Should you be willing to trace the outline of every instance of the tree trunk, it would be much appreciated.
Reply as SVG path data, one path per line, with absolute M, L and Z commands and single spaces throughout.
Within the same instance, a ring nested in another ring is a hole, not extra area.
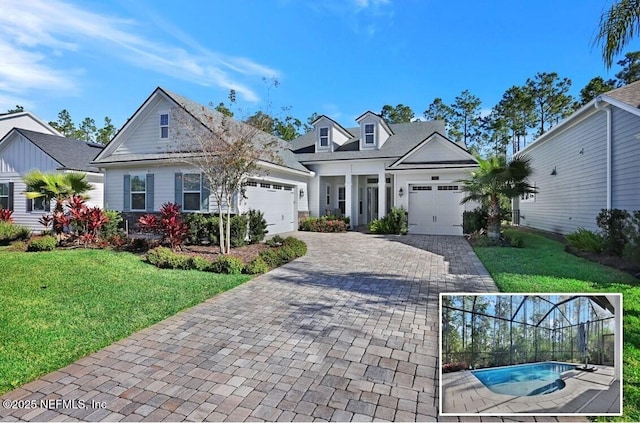
M 226 253 L 224 254 L 229 254 L 231 246 L 230 245 L 231 222 L 231 199 L 228 199 L 227 206 L 227 211 L 226 220 L 227 224 L 226 233 Z
M 500 238 L 500 208 L 499 201 L 497 195 L 493 194 L 491 196 L 488 212 L 488 237 L 492 239 L 496 240 Z
M 225 237 L 224 224 L 222 210 L 221 206 L 222 204 L 222 197 L 221 196 L 217 197 L 216 196 L 217 203 L 218 202 L 219 232 L 219 240 L 220 252 L 221 254 L 225 254 Z

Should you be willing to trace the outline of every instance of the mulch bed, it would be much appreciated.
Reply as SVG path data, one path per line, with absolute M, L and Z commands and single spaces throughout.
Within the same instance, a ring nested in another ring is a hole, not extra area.
M 581 251 L 568 245 L 565 248 L 567 252 L 576 256 L 584 258 L 591 261 L 629 273 L 634 276 L 640 278 L 640 266 L 634 264 L 620 257 L 610 256 L 605 254 L 592 252 Z
M 269 247 L 263 243 L 258 243 L 240 247 L 232 248 L 229 255 L 237 257 L 241 259 L 246 264 L 256 257 L 257 257 L 260 252 L 271 247 Z M 198 246 L 194 245 L 187 245 L 182 247 L 182 253 L 192 256 L 199 256 L 212 261 L 216 259 L 220 255 L 219 246 L 201 245 Z

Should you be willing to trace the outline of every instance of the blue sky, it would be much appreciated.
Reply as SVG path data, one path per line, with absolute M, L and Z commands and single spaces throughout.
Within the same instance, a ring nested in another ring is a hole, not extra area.
M 19 103 L 45 120 L 55 120 L 60 109 L 67 108 L 77 123 L 89 115 L 100 125 L 107 114 L 119 128 L 158 85 L 205 104 L 226 100 L 229 89 L 236 88 L 241 114 L 247 115 L 259 109 L 280 115 L 282 107 L 290 107 L 287 113 L 304 120 L 313 112 L 329 115 L 345 126 L 352 126 L 356 117 L 368 110 L 379 112 L 384 104 L 409 104 L 419 117 L 436 96 L 449 103 L 465 88 L 482 99 L 482 108 L 490 109 L 511 85 L 520 85 L 541 70 L 572 79 L 574 96 L 594 76 L 612 77 L 619 68 L 605 69 L 598 48 L 591 45 L 601 12 L 610 5 L 611 0 L 509 1 L 353 0 L 196 1 L 140 0 L 132 1 L 0 0 L 0 112 Z M 262 78 L 278 78 L 279 88 L 269 89 Z M 640 50 L 640 43 L 634 40 L 626 51 Z

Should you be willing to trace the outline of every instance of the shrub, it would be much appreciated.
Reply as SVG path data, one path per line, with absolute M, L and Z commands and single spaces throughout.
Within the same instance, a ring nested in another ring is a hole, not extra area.
M 279 235 L 274 235 L 274 236 L 265 242 L 265 244 L 271 247 L 277 247 L 283 244 L 284 238 L 283 238 Z
M 211 261 L 199 256 L 196 256 L 191 258 L 191 268 L 196 270 L 203 271 L 211 271 L 212 263 Z
M 187 227 L 186 243 L 193 245 L 200 245 L 203 241 L 210 242 L 210 223 L 206 216 L 200 213 L 190 213 L 185 216 L 184 221 Z
M 12 219 L 13 210 L 5 209 L 4 210 L 1 206 L 0 209 L 0 222 L 6 222 L 13 223 L 13 217 Z
M 252 275 L 265 273 L 269 271 L 269 267 L 265 261 L 260 257 L 256 257 L 244 266 L 244 274 L 252 274 Z
M 470 234 L 487 228 L 488 217 L 487 210 L 479 207 L 471 211 L 463 211 L 463 232 L 466 234 Z
M 238 247 L 243 246 L 247 244 L 247 240 L 248 218 L 246 215 L 235 215 L 231 217 L 230 226 L 230 243 L 231 247 Z
M 620 256 L 622 255 L 626 244 L 628 243 L 631 230 L 631 216 L 626 210 L 614 209 L 602 209 L 596 219 L 596 223 L 601 230 L 604 240 L 604 246 L 606 251 L 611 255 Z
M 121 226 L 123 221 L 121 214 L 121 212 L 113 210 L 104 210 L 103 212 L 108 220 L 102 226 L 98 231 L 100 238 L 107 240 L 116 236 L 120 237 L 124 237 L 126 234 Z
M 342 219 L 334 219 L 330 216 L 324 216 L 319 218 L 311 217 L 303 219 L 300 222 L 299 229 L 303 231 L 332 233 L 341 232 L 346 232 L 348 229 L 348 224 Z
M 468 368 L 468 366 L 464 363 L 448 363 L 444 365 L 443 364 L 442 372 L 445 373 L 454 372 L 464 370 Z
M 268 233 L 267 228 L 267 222 L 264 218 L 264 212 L 257 210 L 249 210 L 248 215 L 248 230 L 249 242 L 252 244 L 258 243 L 264 240 L 266 234 Z
M 174 250 L 178 250 L 184 242 L 185 239 L 188 234 L 188 226 L 183 222 L 180 210 L 181 206 L 170 202 L 162 205 L 160 212 L 160 218 L 154 215 L 148 214 L 141 216 L 138 221 L 141 228 L 156 231 L 160 231 L 163 237 L 163 243 L 167 244 Z
M 27 247 L 27 251 L 33 252 L 46 251 L 53 251 L 57 244 L 57 239 L 53 236 L 47 235 L 40 238 L 37 238 L 30 241 Z
M 625 247 L 623 252 L 623 256 L 635 264 L 640 265 L 640 209 L 633 212 L 631 220 L 631 230 L 629 239 L 629 243 Z
M 275 268 L 283 264 L 282 258 L 278 252 L 278 248 L 270 248 L 259 253 L 259 257 L 267 264 L 269 268 Z
M 380 219 L 375 219 L 369 223 L 368 228 L 369 232 L 379 234 L 394 234 L 405 235 L 408 231 L 408 220 L 406 212 L 403 208 L 395 208 L 394 206 L 386 216 Z
M 4 250 L 7 251 L 19 252 L 23 252 L 27 251 L 28 246 L 27 242 L 23 241 L 16 241 L 12 243 Z
M 219 255 L 213 262 L 211 266 L 212 271 L 216 273 L 229 274 L 241 274 L 243 270 L 244 266 L 243 261 L 239 258 L 234 256 L 224 255 Z
M 173 269 L 181 269 L 186 270 L 191 267 L 191 259 L 187 256 L 178 254 L 171 249 L 166 247 L 159 247 L 151 249 L 147 253 L 147 260 L 152 264 L 160 268 Z
M 576 231 L 565 236 L 570 246 L 582 251 L 597 252 L 601 252 L 604 247 L 604 240 L 601 235 L 580 227 Z
M 6 245 L 14 241 L 19 240 L 28 240 L 31 235 L 31 231 L 29 228 L 25 227 L 6 221 L 0 221 L 0 245 Z
M 505 234 L 508 240 L 511 247 L 516 248 L 523 248 L 524 246 L 524 239 L 521 233 L 514 232 L 507 235 Z
M 282 245 L 287 247 L 293 250 L 295 254 L 295 258 L 304 256 L 307 252 L 307 248 L 306 244 L 302 241 L 294 237 L 288 237 L 282 241 Z

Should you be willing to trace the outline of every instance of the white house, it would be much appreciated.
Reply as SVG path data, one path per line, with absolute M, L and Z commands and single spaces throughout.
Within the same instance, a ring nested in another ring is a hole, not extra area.
M 101 150 L 103 146 L 70 139 L 58 135 L 19 128 L 12 128 L 5 136 L 0 139 L 0 207 L 13 210 L 13 218 L 15 223 L 28 227 L 35 231 L 44 229 L 38 222 L 41 216 L 50 210 L 51 204 L 45 204 L 41 199 L 29 200 L 23 193 L 27 189 L 21 178 L 32 170 L 39 170 L 44 173 L 65 172 L 75 172 L 86 173 L 88 182 L 93 185 L 93 189 L 88 193 L 88 205 L 102 207 L 103 189 L 103 175 L 94 167 L 89 164 Z M 20 124 L 16 120 L 13 124 Z
M 473 205 L 459 205 L 463 195 L 458 180 L 467 178 L 472 170 L 477 168 L 477 162 L 463 145 L 452 142 L 444 136 L 444 122 L 438 121 L 389 124 L 380 116 L 371 112 L 366 112 L 355 120 L 358 126 L 347 129 L 328 117 L 322 115 L 312 123 L 315 129 L 291 142 L 291 147 L 300 162 L 315 173 L 309 185 L 309 209 L 312 216 L 339 214 L 349 216 L 353 226 L 366 224 L 374 219 L 382 217 L 393 207 L 401 207 L 408 211 L 409 231 L 416 234 L 462 235 L 462 213 Z
M 8 113 L 0 114 L 0 139 L 4 137 L 12 128 L 20 128 L 52 135 L 63 136 L 60 133 L 48 124 L 29 112 L 24 111 L 22 112 Z
M 596 218 L 601 209 L 625 209 L 629 211 L 640 210 L 640 108 L 640 82 L 635 82 L 601 95 L 578 110 L 569 117 L 516 154 L 530 158 L 533 172 L 530 182 L 538 188 L 538 193 L 514 200 L 513 208 L 520 225 L 563 234 L 571 233 L 579 227 L 597 231 Z
M 189 142 L 185 137 L 184 123 L 173 120 L 182 111 L 198 125 L 209 126 L 221 121 L 221 115 L 216 111 L 162 88 L 158 87 L 143 103 L 93 163 L 105 173 L 105 208 L 122 211 L 125 219 L 134 223 L 141 214 L 159 211 L 163 203 L 176 202 L 185 212 L 218 213 L 218 207 L 199 171 L 182 160 L 184 152 L 176 152 L 176 146 Z M 271 137 L 277 143 L 279 160 L 260 160 L 260 174 L 249 175 L 245 187 L 246 200 L 237 195 L 231 211 L 241 213 L 251 209 L 263 210 L 270 235 L 297 230 L 298 224 L 298 212 L 308 213 L 307 184 L 313 173 L 298 162 L 286 142 L 261 132 L 260 136 Z

